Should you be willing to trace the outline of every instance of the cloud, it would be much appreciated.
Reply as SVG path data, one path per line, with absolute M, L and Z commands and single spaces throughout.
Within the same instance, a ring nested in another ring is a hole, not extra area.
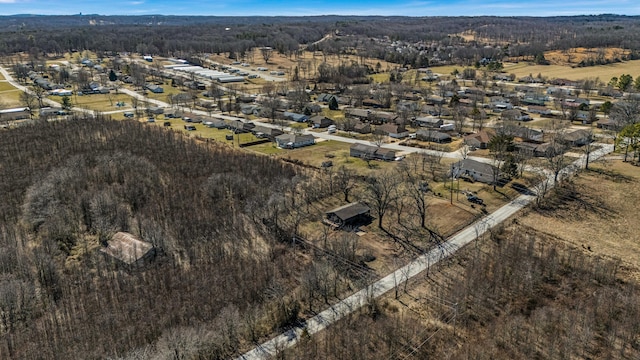
M 144 4 L 144 1 L 132 1 L 128 3 L 131 5 L 140 5 Z M 3 0 L 0 0 L 1 1 Z

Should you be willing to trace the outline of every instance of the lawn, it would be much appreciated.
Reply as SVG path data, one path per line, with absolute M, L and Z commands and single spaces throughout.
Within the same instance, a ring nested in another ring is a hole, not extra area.
M 23 92 L 17 89 L 13 88 L 13 90 L 0 91 L 0 104 L 8 108 L 17 107 L 21 106 L 22 104 L 20 100 L 20 96 Z
M 19 90 L 14 87 L 8 82 L 4 81 L 0 81 L 0 92 L 8 91 L 13 90 Z M 0 75 L 1 77 L 1 73 Z
M 75 95 L 70 97 L 72 106 L 75 106 L 97 111 L 109 111 L 120 110 L 123 109 L 116 106 L 116 102 L 125 102 L 125 108 L 131 108 L 131 97 L 125 94 L 96 94 L 80 96 Z M 62 97 L 58 96 L 52 96 L 48 98 L 58 103 L 62 103 Z
M 5 78 L 0 72 L 0 80 L 5 80 Z

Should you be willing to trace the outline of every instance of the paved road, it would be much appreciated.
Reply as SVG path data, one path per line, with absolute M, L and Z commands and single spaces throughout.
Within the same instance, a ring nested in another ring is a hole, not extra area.
M 323 330 L 335 322 L 348 315 L 367 304 L 370 299 L 379 297 L 393 289 L 396 283 L 403 281 L 407 278 L 411 279 L 438 262 L 452 255 L 461 248 L 489 230 L 507 219 L 529 204 L 535 199 L 535 195 L 521 195 L 489 215 L 477 221 L 448 239 L 442 246 L 422 255 L 409 264 L 398 269 L 363 289 L 331 306 L 317 315 L 307 320 L 304 325 L 287 331 L 263 343 L 237 358 L 235 360 L 259 360 L 266 359 L 285 349 L 295 345 L 304 331 L 311 335 Z M 613 145 L 605 145 L 600 149 L 591 153 L 590 160 L 592 161 L 613 151 Z M 584 155 L 563 171 L 564 174 L 572 173 L 578 168 L 584 167 L 585 156 Z M 548 179 L 550 189 L 553 185 L 553 175 L 549 175 Z

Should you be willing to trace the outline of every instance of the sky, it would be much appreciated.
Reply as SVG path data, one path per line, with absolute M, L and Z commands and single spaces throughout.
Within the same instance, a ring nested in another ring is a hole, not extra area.
M 378 15 L 389 16 L 393 15 L 416 16 L 465 16 L 486 15 L 509 16 L 541 16 L 605 14 L 640 15 L 640 0 L 634 0 L 494 0 L 333 0 L 207 0 L 203 1 L 189 0 L 0 0 L 0 15 L 27 14 L 55 15 L 88 14 L 113 15 L 146 15 L 150 14 L 173 15 L 201 15 L 234 16 L 262 15 L 269 16 L 344 15 Z

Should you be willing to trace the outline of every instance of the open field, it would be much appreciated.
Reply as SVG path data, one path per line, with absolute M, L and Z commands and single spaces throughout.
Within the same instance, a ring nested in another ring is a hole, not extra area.
M 588 48 L 576 48 L 565 51 L 554 50 L 545 52 L 545 59 L 553 64 L 570 66 L 579 63 L 583 60 L 592 59 L 596 59 L 601 56 L 604 59 L 612 60 L 616 58 L 620 58 L 624 55 L 628 55 L 629 51 L 621 48 L 604 48 L 600 49 Z
M 21 91 L 12 87 L 10 88 L 14 90 L 8 90 L 0 91 L 0 104 L 5 107 L 9 108 L 18 107 L 22 105 L 20 99 Z
M 287 57 L 274 51 L 267 65 L 265 63 L 258 49 L 249 52 L 244 60 L 251 64 L 251 68 L 262 67 L 266 67 L 270 70 L 278 69 L 285 71 L 288 78 L 292 76 L 295 67 L 299 66 L 299 77 L 308 79 L 316 76 L 316 69 L 321 63 L 326 61 L 328 64 L 336 66 L 342 63 L 352 63 L 350 62 L 364 63 L 374 69 L 376 64 L 380 63 L 382 72 L 384 71 L 398 67 L 398 64 L 389 63 L 383 60 L 364 58 L 364 59 L 354 55 L 332 55 L 324 58 L 320 52 L 313 53 L 308 51 L 302 51 L 300 58 L 292 57 Z M 222 64 L 229 64 L 234 61 L 224 54 L 217 55 L 213 54 L 209 59 Z
M 617 77 L 623 74 L 631 74 L 634 78 L 640 74 L 640 60 L 630 60 L 625 62 L 587 67 L 572 67 L 568 65 L 538 65 L 528 62 L 520 62 L 516 63 L 510 62 L 505 62 L 503 71 L 508 74 L 514 73 L 517 78 L 530 75 L 537 76 L 535 75 L 540 74 L 551 79 L 556 78 L 564 78 L 572 80 L 578 80 L 598 77 L 602 81 L 607 82 L 612 77 Z M 432 67 L 431 70 L 435 73 L 443 75 L 450 75 L 454 69 L 463 70 L 463 66 L 448 65 Z
M 547 233 L 573 246 L 589 250 L 595 254 L 607 258 L 618 258 L 622 261 L 625 276 L 640 281 L 640 224 L 631 214 L 637 213 L 637 205 L 640 201 L 640 171 L 638 167 L 616 160 L 607 165 L 599 164 L 592 165 L 593 171 L 584 172 L 574 179 L 572 187 L 550 200 L 558 209 L 546 211 L 532 211 L 520 220 L 520 224 L 532 227 L 541 232 Z
M 589 78 L 600 78 L 601 81 L 608 82 L 611 77 L 617 77 L 623 74 L 631 74 L 634 78 L 640 74 L 640 60 L 632 60 L 619 63 L 578 68 L 573 68 L 569 66 L 561 65 L 532 65 L 524 62 L 516 63 L 505 63 L 504 72 L 515 74 L 517 78 L 531 74 L 535 76 L 539 73 L 543 76 L 550 78 L 564 78 L 572 80 L 577 80 Z
M 101 111 L 112 111 L 126 109 L 131 109 L 131 98 L 125 94 L 117 94 L 113 93 L 111 94 L 97 94 L 78 96 L 77 95 L 69 96 L 73 106 L 76 106 L 92 110 Z M 50 96 L 49 99 L 62 104 L 62 97 L 58 96 Z M 125 108 L 120 108 L 116 107 L 116 102 L 125 102 Z

